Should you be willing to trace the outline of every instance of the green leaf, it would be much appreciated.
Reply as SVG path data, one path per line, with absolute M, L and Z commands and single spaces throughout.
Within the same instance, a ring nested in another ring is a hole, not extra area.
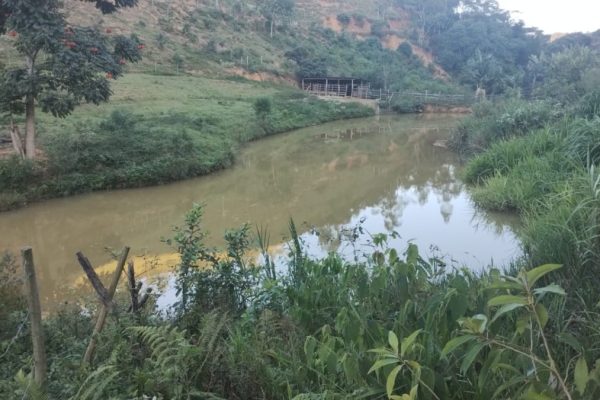
M 519 284 L 514 282 L 506 281 L 500 281 L 502 282 L 498 282 L 492 283 L 489 287 L 489 289 L 506 290 L 523 290 L 523 287 Z
M 516 322 L 516 330 L 519 335 L 523 335 L 529 328 L 530 330 L 530 317 L 528 314 L 524 314 L 519 316 Z
M 411 265 L 415 265 L 418 261 L 419 257 L 419 252 L 418 248 L 415 244 L 411 243 L 409 246 L 407 250 L 406 257 L 406 262 Z
M 388 341 L 391 347 L 397 355 L 399 352 L 399 343 L 398 338 L 394 332 L 393 331 L 389 331 L 388 336 Z
M 528 305 L 527 298 L 522 296 L 506 295 L 502 295 L 493 298 L 488 301 L 488 306 L 490 307 L 501 306 L 509 304 Z
M 418 385 L 414 385 L 411 389 L 409 396 L 410 396 L 410 400 L 415 400 L 417 397 L 418 389 Z
M 390 359 L 392 358 L 388 359 L 377 360 L 373 365 L 368 372 L 368 374 L 372 374 L 371 373 L 380 369 L 388 365 L 395 364 L 399 363 L 397 359 Z
M 423 331 L 420 329 L 411 334 L 411 335 L 403 339 L 401 345 L 401 356 L 404 357 L 404 356 L 414 343 L 419 334 Z
M 547 293 L 551 293 L 560 295 L 565 296 L 566 292 L 559 286 L 555 284 L 554 284 L 541 288 L 533 290 L 536 295 L 539 295 Z
M 398 374 L 401 370 L 403 366 L 404 365 L 399 365 L 393 369 L 390 373 L 387 378 L 386 385 L 386 390 L 388 397 L 392 396 L 395 385 L 396 379 Z
M 587 385 L 589 381 L 589 372 L 587 363 L 584 357 L 582 357 L 577 360 L 574 372 L 574 379 L 576 388 L 579 394 L 583 396 Z
M 311 336 L 308 336 L 305 341 L 304 347 L 304 351 L 307 359 L 310 362 L 312 362 L 314 356 L 314 352 L 317 344 L 317 342 L 315 338 Z
M 535 310 L 538 317 L 541 325 L 541 329 L 544 329 L 549 319 L 549 315 L 547 310 L 545 306 L 543 304 L 539 303 L 535 305 Z
M 539 393 L 533 388 L 529 388 L 527 392 L 522 395 L 521 400 L 553 400 L 556 399 L 545 394 Z
M 526 306 L 522 304 L 511 303 L 513 304 L 507 304 L 503 306 L 499 309 L 498 310 L 494 316 L 491 322 L 493 323 L 495 321 L 501 316 L 514 310 Z
M 466 374 L 466 373 L 469 369 L 475 360 L 480 351 L 487 345 L 483 343 L 477 343 L 468 351 L 464 358 L 462 363 L 461 364 L 460 370 L 462 374 Z
M 565 332 L 558 334 L 558 337 L 559 341 L 570 346 L 571 347 L 577 352 L 582 352 L 583 350 L 583 345 L 571 334 Z
M 526 278 L 530 288 L 533 287 L 538 280 L 549 273 L 562 268 L 562 265 L 556 264 L 547 264 L 542 266 L 538 267 L 526 272 Z
M 475 340 L 476 340 L 476 337 L 472 335 L 464 335 L 466 336 L 461 336 L 454 338 L 447 342 L 441 353 L 441 358 L 445 358 L 450 353 L 462 345 L 470 341 Z
M 458 322 L 461 327 L 465 331 L 476 334 L 480 334 L 486 331 L 488 322 L 488 318 L 484 315 L 480 314 L 470 318 L 464 318 L 459 320 Z

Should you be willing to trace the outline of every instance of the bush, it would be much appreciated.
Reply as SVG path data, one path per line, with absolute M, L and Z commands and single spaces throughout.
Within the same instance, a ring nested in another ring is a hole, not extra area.
M 337 19 L 341 24 L 345 26 L 350 24 L 352 18 L 350 15 L 343 13 L 337 15 Z
M 450 147 L 459 153 L 468 154 L 478 153 L 486 149 L 495 142 L 529 134 L 559 121 L 564 115 L 563 111 L 544 101 L 528 102 L 521 100 L 510 100 L 497 103 L 485 102 L 474 107 L 474 115 L 461 123 L 455 130 L 450 140 Z

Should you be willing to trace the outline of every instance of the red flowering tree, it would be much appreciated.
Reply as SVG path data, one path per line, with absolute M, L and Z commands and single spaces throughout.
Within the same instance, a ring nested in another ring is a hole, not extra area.
M 94 28 L 74 26 L 67 23 L 59 0 L 0 0 L 0 34 L 6 34 L 23 60 L 18 67 L 9 66 L 0 73 L 0 111 L 6 115 L 15 150 L 25 157 L 34 159 L 36 150 L 36 113 L 38 109 L 59 118 L 67 117 L 79 103 L 98 104 L 109 100 L 111 93 L 109 80 L 122 76 L 124 63 L 140 61 L 143 46 L 135 36 L 128 37 L 101 32 Z M 133 7 L 137 0 L 83 0 L 94 3 L 102 13 L 112 13 L 123 7 Z M 14 120 L 16 116 L 25 116 L 24 147 L 18 124 Z

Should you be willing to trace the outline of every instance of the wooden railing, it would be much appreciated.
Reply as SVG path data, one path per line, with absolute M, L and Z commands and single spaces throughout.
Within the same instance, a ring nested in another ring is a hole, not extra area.
M 367 86 L 354 86 L 350 91 L 350 85 L 326 84 L 320 84 L 310 83 L 304 85 L 303 90 L 311 94 L 319 96 L 346 97 L 375 100 L 390 103 L 394 100 L 402 99 L 409 100 L 426 105 L 459 106 L 464 106 L 473 104 L 477 100 L 475 96 L 456 94 L 445 94 L 437 93 L 408 91 L 404 92 L 396 92 L 388 90 L 378 89 L 372 89 Z

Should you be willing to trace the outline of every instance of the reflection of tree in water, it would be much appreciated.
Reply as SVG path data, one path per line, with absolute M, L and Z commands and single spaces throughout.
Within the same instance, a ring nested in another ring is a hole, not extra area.
M 477 230 L 481 230 L 490 231 L 497 235 L 501 235 L 504 234 L 507 228 L 514 232 L 518 232 L 520 223 L 519 218 L 516 214 L 497 212 L 488 212 L 474 207 L 474 211 L 471 220 L 471 225 Z
M 384 219 L 385 226 L 388 231 L 392 231 L 401 225 L 404 212 L 408 205 L 416 201 L 419 205 L 424 206 L 428 201 L 431 196 L 436 196 L 440 205 L 440 212 L 446 224 L 450 221 L 454 208 L 452 203 L 461 193 L 463 189 L 463 185 L 456 180 L 455 167 L 449 163 L 433 168 L 435 171 L 424 169 L 428 174 L 422 171 L 417 175 L 409 174 L 404 181 L 400 180 L 398 188 L 394 191 L 387 193 L 381 200 L 377 207 Z M 430 179 L 422 180 L 418 178 L 427 175 Z

